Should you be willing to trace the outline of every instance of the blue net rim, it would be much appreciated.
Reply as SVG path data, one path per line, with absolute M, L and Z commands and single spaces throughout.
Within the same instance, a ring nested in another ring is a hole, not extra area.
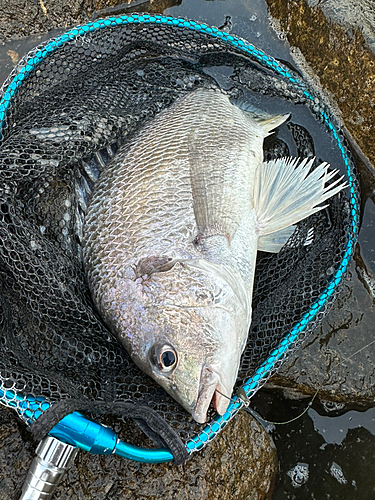
M 234 35 L 221 31 L 215 27 L 189 20 L 169 16 L 142 14 L 132 14 L 98 20 L 74 28 L 34 49 L 32 57 L 28 55 L 21 60 L 9 76 L 3 87 L 0 102 L 0 132 L 3 126 L 7 112 L 18 89 L 30 73 L 40 62 L 61 46 L 89 32 L 129 24 L 163 24 L 198 31 L 218 39 L 252 57 L 264 67 L 272 70 L 289 81 L 305 95 L 307 104 L 313 106 L 315 98 L 301 79 L 292 74 L 288 68 L 250 43 Z M 359 222 L 359 201 L 353 164 L 346 150 L 344 141 L 327 110 L 320 109 L 318 118 L 324 123 L 339 149 L 346 168 L 347 180 L 350 192 L 351 227 L 345 254 L 336 273 L 327 287 L 301 319 L 255 372 L 242 386 L 248 399 L 258 390 L 263 381 L 276 365 L 297 342 L 308 325 L 324 307 L 341 282 L 354 252 L 354 246 L 357 238 Z M 17 410 L 20 416 L 30 425 L 45 411 L 49 409 L 53 403 L 42 397 L 26 396 L 0 387 L 0 402 Z M 219 433 L 244 405 L 244 401 L 235 395 L 223 416 L 218 415 L 205 428 L 186 443 L 187 452 L 191 453 L 201 449 Z M 122 443 L 126 451 L 126 458 L 149 463 L 159 463 L 173 460 L 173 455 L 167 450 L 154 450 L 138 448 Z M 85 447 L 76 441 L 76 446 Z

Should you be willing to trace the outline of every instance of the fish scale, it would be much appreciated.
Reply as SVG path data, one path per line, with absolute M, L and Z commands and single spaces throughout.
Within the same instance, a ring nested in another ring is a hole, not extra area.
M 220 415 L 225 412 L 237 375 L 251 320 L 251 304 L 257 249 L 278 252 L 293 232 L 295 223 L 321 208 L 316 206 L 344 187 L 325 188 L 325 180 L 333 177 L 324 163 L 308 175 L 313 161 L 285 159 L 263 163 L 263 139 L 289 116 L 272 116 L 242 109 L 231 103 L 226 95 L 217 90 L 201 88 L 179 99 L 150 122 L 131 142 L 121 149 L 101 174 L 94 188 L 83 227 L 83 258 L 92 296 L 103 319 L 128 351 L 137 365 L 161 385 L 199 422 L 204 422 L 211 400 Z M 296 187 L 288 194 L 288 184 Z

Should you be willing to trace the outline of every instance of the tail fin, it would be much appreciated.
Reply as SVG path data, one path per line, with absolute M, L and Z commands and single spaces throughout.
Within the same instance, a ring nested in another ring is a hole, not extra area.
M 283 158 L 264 163 L 257 169 L 254 187 L 253 199 L 258 219 L 259 236 L 263 236 L 282 230 L 297 223 L 327 206 L 321 204 L 347 186 L 342 180 L 343 176 L 338 178 L 328 186 L 326 184 L 337 175 L 338 170 L 328 171 L 329 164 L 323 162 L 313 172 L 309 172 L 314 162 L 314 158 L 301 160 L 297 158 Z

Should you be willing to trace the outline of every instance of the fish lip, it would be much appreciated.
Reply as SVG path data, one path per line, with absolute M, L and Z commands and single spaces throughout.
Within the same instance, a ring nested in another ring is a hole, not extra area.
M 192 412 L 192 417 L 199 423 L 206 423 L 207 412 L 213 398 L 217 389 L 220 385 L 220 375 L 213 370 L 209 367 L 203 367 L 201 372 L 201 376 L 198 397 L 194 408 Z

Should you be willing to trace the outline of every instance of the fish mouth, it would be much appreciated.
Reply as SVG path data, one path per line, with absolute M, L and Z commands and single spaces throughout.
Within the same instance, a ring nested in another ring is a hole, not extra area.
M 211 402 L 218 414 L 223 415 L 227 408 L 231 398 L 225 393 L 227 392 L 221 383 L 221 379 L 219 374 L 209 368 L 206 367 L 202 369 L 200 384 L 200 388 L 196 404 L 192 413 L 192 416 L 195 421 L 199 423 L 206 423 L 207 412 Z

